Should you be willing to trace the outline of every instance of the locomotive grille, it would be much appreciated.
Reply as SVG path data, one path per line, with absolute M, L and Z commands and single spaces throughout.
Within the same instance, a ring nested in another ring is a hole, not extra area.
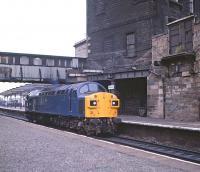
M 85 103 L 84 99 L 80 99 L 79 102 L 79 112 L 80 114 L 84 114 L 85 112 Z

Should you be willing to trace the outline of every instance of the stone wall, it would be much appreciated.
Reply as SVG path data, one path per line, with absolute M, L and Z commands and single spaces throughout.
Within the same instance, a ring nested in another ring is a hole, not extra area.
M 168 55 L 169 50 L 168 35 L 160 35 L 152 37 L 152 64 L 155 64 L 152 67 L 151 73 L 148 78 L 147 84 L 148 104 L 148 116 L 156 118 L 164 118 L 169 120 L 184 121 L 196 121 L 200 120 L 200 24 L 193 24 L 193 47 L 195 55 L 195 59 L 189 54 L 183 55 L 177 58 L 175 54 L 172 60 L 168 61 L 167 64 L 160 63 L 164 57 L 170 56 Z
M 164 109 L 163 102 L 164 101 L 163 96 L 163 83 L 161 78 L 159 77 L 161 76 L 156 76 L 155 74 L 151 73 L 149 77 L 147 79 L 147 115 L 148 117 L 157 118 L 164 118 L 163 113 Z
M 147 79 L 147 116 L 154 118 L 164 118 L 164 100 L 163 81 L 162 77 L 163 78 L 165 74 L 165 68 L 159 64 L 163 55 L 167 56 L 169 51 L 168 48 L 168 34 L 162 34 L 160 35 L 159 35 L 152 37 L 152 67 L 151 72 L 148 78 Z M 157 64 L 159 66 L 156 66 L 156 62 Z
M 193 29 L 193 48 L 196 54 L 196 60 L 199 61 L 200 59 L 200 23 L 196 23 L 198 24 L 194 24 Z
M 195 121 L 199 120 L 199 112 L 200 108 L 199 104 L 200 88 L 200 77 L 198 76 L 190 76 L 188 77 L 181 77 L 167 78 L 165 79 L 166 91 L 165 115 L 166 119 L 176 120 L 181 121 Z
M 83 40 L 79 42 L 74 45 L 75 49 L 75 57 L 80 57 L 87 58 L 88 56 L 88 47 L 87 40 Z
M 155 61 L 161 61 L 161 60 L 163 56 L 167 56 L 169 53 L 169 48 L 168 43 L 169 41 L 168 34 L 161 34 L 159 35 L 153 36 L 152 39 L 152 59 L 153 63 Z

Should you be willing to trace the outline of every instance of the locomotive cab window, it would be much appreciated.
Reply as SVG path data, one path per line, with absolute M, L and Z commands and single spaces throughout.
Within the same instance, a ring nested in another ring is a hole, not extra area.
M 96 92 L 105 92 L 106 91 L 105 88 L 104 88 L 101 86 L 97 84 L 92 84 L 94 83 L 90 84 L 87 84 L 81 87 L 80 89 L 80 93 L 83 94 L 91 93 Z
M 84 86 L 80 88 L 80 93 L 82 93 L 83 94 L 88 92 L 89 90 L 88 85 L 84 85 Z

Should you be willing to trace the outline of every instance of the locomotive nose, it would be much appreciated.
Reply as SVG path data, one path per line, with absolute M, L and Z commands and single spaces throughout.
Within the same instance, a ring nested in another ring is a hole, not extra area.
M 114 94 L 103 92 L 99 92 L 101 93 L 96 93 L 89 95 L 85 97 L 85 117 L 90 118 L 96 118 L 103 117 L 112 118 L 117 117 L 118 113 L 118 111 L 120 103 L 118 98 Z

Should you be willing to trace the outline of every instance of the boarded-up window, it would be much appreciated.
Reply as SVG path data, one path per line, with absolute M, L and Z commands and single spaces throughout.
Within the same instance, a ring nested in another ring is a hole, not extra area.
M 42 60 L 39 58 L 34 58 L 33 63 L 33 64 L 38 66 L 41 65 L 42 65 Z
M 169 35 L 170 49 L 170 53 L 173 54 L 178 54 L 182 52 L 192 52 L 193 48 L 193 39 L 192 24 L 193 18 L 188 18 L 190 19 L 185 20 L 169 25 Z
M 25 56 L 21 56 L 23 57 L 20 57 L 20 64 L 23 65 L 28 65 L 29 63 L 29 58 Z
M 103 47 L 104 51 L 105 52 L 109 52 L 113 51 L 113 37 L 109 37 L 105 38 Z
M 136 55 L 135 42 L 135 34 L 133 33 L 129 33 L 131 34 L 127 34 L 127 56 L 130 57 L 134 57 Z
M 192 13 L 193 15 L 194 11 L 194 4 L 193 0 L 190 0 L 190 13 Z
M 49 66 L 54 66 L 54 59 L 46 59 L 46 65 Z
M 0 56 L 0 63 L 4 64 L 8 64 L 8 56 Z
M 96 5 L 95 3 L 96 7 L 96 15 L 99 15 L 104 13 L 105 11 L 105 4 L 104 0 L 96 0 Z

